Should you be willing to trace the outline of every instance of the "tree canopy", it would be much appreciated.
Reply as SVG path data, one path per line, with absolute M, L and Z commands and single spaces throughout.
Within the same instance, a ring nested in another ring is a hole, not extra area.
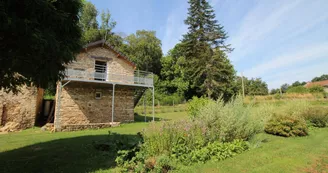
M 311 81 L 314 82 L 326 80 L 328 80 L 328 74 L 324 74 L 318 77 L 313 78 Z
M 254 78 L 248 79 L 247 77 L 243 77 L 244 83 L 244 84 L 245 95 L 265 95 L 269 94 L 269 92 L 268 88 L 267 83 L 260 78 Z M 242 82 L 241 80 L 242 78 L 238 76 L 237 79 L 237 84 L 239 92 L 242 93 Z
M 137 69 L 142 70 L 153 72 L 155 74 L 159 75 L 161 71 L 161 61 L 162 55 L 161 42 L 156 36 L 156 32 L 154 31 L 139 30 L 134 34 L 132 34 L 128 36 L 124 39 L 125 44 L 121 46 L 120 50 L 125 54 L 136 64 L 137 68 Z
M 95 6 L 90 2 L 85 2 L 83 3 L 83 7 L 81 11 L 80 24 L 80 26 L 83 32 L 82 37 L 82 43 L 85 44 L 103 39 L 108 41 L 114 46 L 116 46 L 121 43 L 116 42 L 114 38 L 116 38 L 116 37 L 112 31 L 115 27 L 116 26 L 116 22 L 112 20 L 109 10 L 103 11 L 101 13 L 101 22 L 100 26 L 97 20 L 97 17 L 99 13 Z
M 17 92 L 19 86 L 30 83 L 39 87 L 46 87 L 49 81 L 56 81 L 64 76 L 65 65 L 73 60 L 75 55 L 81 48 L 81 29 L 79 25 L 79 14 L 81 6 L 80 0 L 60 1 L 53 1 L 35 0 L 31 1 L 25 0 L 10 0 L 6 1 L 0 1 L 0 19 L 1 23 L 0 28 L 0 89 Z

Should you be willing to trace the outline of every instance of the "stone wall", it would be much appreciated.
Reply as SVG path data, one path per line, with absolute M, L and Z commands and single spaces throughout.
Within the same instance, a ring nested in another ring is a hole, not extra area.
M 66 66 L 68 68 L 76 70 L 80 70 L 83 72 L 91 73 L 95 72 L 95 60 L 106 61 L 107 63 L 107 73 L 108 77 L 107 81 L 116 82 L 122 82 L 121 78 L 123 77 L 126 79 L 127 77 L 131 80 L 127 82 L 129 83 L 133 83 L 134 69 L 134 68 L 122 59 L 120 58 L 109 48 L 99 47 L 89 49 L 85 52 L 81 52 L 81 53 L 77 55 L 76 60 Z M 83 78 L 89 80 L 93 77 L 91 76 L 87 77 Z M 126 82 L 126 80 L 123 81 Z
M 74 83 L 70 83 L 63 88 L 61 93 L 60 102 L 60 112 L 59 121 L 61 126 L 70 125 L 83 125 L 93 123 L 108 123 L 112 121 L 112 85 L 108 85 L 104 89 L 104 87 L 99 88 L 96 84 L 92 85 L 74 85 Z M 120 86 L 116 86 L 115 91 L 114 119 L 114 122 L 119 122 L 134 121 L 134 104 L 133 100 L 134 94 L 133 89 Z M 100 99 L 95 99 L 96 92 L 101 92 L 102 95 Z
M 38 92 L 36 88 L 34 87 L 22 87 L 21 92 L 16 95 L 12 93 L 7 93 L 3 91 L 0 91 L 0 125 L 3 126 L 7 123 L 10 122 L 14 122 L 19 124 L 19 129 L 24 129 L 29 128 L 34 126 L 36 114 L 37 112 L 37 100 Z

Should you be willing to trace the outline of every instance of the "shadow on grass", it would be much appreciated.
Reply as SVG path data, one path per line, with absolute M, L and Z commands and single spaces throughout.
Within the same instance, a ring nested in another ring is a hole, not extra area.
M 115 149 L 108 148 L 104 151 L 97 148 L 95 143 L 99 143 L 104 142 L 111 143 L 109 135 L 94 135 L 92 136 L 85 136 L 60 139 L 28 146 L 0 153 L 0 172 L 8 173 L 15 172 L 15 173 L 22 172 L 68 172 L 73 173 L 88 172 L 115 167 L 115 163 L 116 153 Z M 130 140 L 138 140 L 138 135 L 122 135 L 120 133 L 118 137 Z
M 135 113 L 134 118 L 134 122 L 145 122 L 145 116 L 143 115 L 141 115 L 137 113 Z M 158 117 L 154 117 L 154 120 L 157 121 L 166 121 L 171 119 L 160 118 Z M 151 116 L 146 116 L 146 122 L 152 121 L 153 119 L 153 117 Z

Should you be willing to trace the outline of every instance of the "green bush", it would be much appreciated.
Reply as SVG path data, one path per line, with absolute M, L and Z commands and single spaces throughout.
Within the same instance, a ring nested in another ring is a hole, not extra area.
M 190 148 L 186 146 L 186 142 L 185 142 L 182 137 L 178 144 L 174 145 L 173 151 L 171 156 L 179 161 L 185 165 L 190 165 L 190 164 L 199 162 L 203 163 L 209 160 L 214 160 L 218 161 L 223 160 L 227 158 L 232 157 L 237 154 L 241 153 L 244 151 L 248 150 L 249 146 L 247 142 L 240 140 L 235 140 L 231 142 L 224 143 L 216 141 L 214 142 L 210 142 L 206 145 L 202 146 L 199 146 L 195 148 Z
M 309 88 L 310 93 L 324 93 L 324 88 L 322 86 L 318 85 L 314 85 L 310 87 Z
M 309 93 L 309 90 L 303 86 L 297 86 L 295 87 L 290 87 L 287 89 L 287 93 Z
M 164 122 L 159 126 L 153 123 L 143 132 L 144 142 L 143 146 L 147 146 L 145 150 L 147 150 L 147 155 L 152 156 L 156 156 L 160 155 L 164 153 L 171 153 L 173 146 L 180 142 L 178 141 L 182 138 L 186 140 L 186 146 L 190 148 L 194 148 L 196 146 L 205 144 L 206 140 L 204 136 L 206 132 L 206 128 L 203 123 L 189 120 L 179 120 L 181 121 Z
M 166 155 L 163 155 L 161 156 L 156 159 L 156 163 L 154 167 L 155 172 L 160 173 L 164 173 L 169 172 L 169 171 L 174 169 L 175 168 L 175 164 L 174 163 L 170 157 Z
M 270 134 L 287 137 L 296 136 L 304 136 L 308 135 L 308 131 L 307 126 L 305 120 L 301 116 L 293 114 L 283 113 L 277 113 L 272 116 L 271 120 L 269 120 L 265 126 L 265 132 Z
M 278 100 L 282 98 L 281 94 L 280 93 L 276 93 L 275 95 L 274 93 L 274 99 Z
M 328 109 L 323 107 L 311 107 L 311 108 L 304 112 L 303 115 L 305 119 L 308 123 L 309 126 L 317 127 L 321 128 L 323 127 L 327 127 L 328 125 Z
M 249 149 L 249 143 L 242 140 L 235 140 L 231 142 L 224 143 L 216 141 L 205 144 L 200 145 L 190 148 L 186 139 L 181 137 L 178 141 L 173 147 L 171 153 L 163 153 L 158 157 L 154 156 L 150 156 L 146 154 L 147 145 L 142 146 L 138 152 L 137 149 L 129 150 L 124 150 L 118 151 L 118 156 L 115 161 L 120 168 L 124 172 L 167 172 L 176 168 L 177 168 L 177 164 L 189 165 L 200 162 L 203 163 L 209 160 L 213 160 L 220 161 L 232 157 L 245 151 Z M 133 157 L 130 156 L 133 155 Z
M 199 115 L 201 109 L 208 104 L 208 103 L 213 102 L 213 101 L 207 98 L 202 97 L 200 98 L 194 96 L 188 103 L 187 108 L 188 115 L 192 118 L 194 118 Z
M 239 96 L 226 103 L 220 99 L 215 102 L 211 102 L 202 108 L 199 114 L 199 116 L 196 120 L 206 124 L 204 125 L 207 129 L 207 136 L 210 140 L 218 140 L 222 142 L 230 142 L 235 139 L 239 139 L 248 140 L 256 134 L 263 131 L 263 125 L 264 117 L 258 117 L 253 115 L 252 112 L 253 105 L 251 104 L 243 105 L 243 97 Z

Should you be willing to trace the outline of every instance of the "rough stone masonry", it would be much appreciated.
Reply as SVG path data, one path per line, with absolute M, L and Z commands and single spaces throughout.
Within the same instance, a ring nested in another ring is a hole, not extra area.
M 11 92 L 9 93 L 3 92 L 5 91 L 0 91 L 0 126 L 4 126 L 9 123 L 10 124 L 18 124 L 18 128 L 15 130 L 30 128 L 34 126 L 37 112 L 37 100 L 38 92 L 37 88 L 33 87 L 27 87 L 25 86 L 21 88 L 21 92 L 16 95 Z M 10 131 L 14 129 L 11 129 L 5 128 Z

